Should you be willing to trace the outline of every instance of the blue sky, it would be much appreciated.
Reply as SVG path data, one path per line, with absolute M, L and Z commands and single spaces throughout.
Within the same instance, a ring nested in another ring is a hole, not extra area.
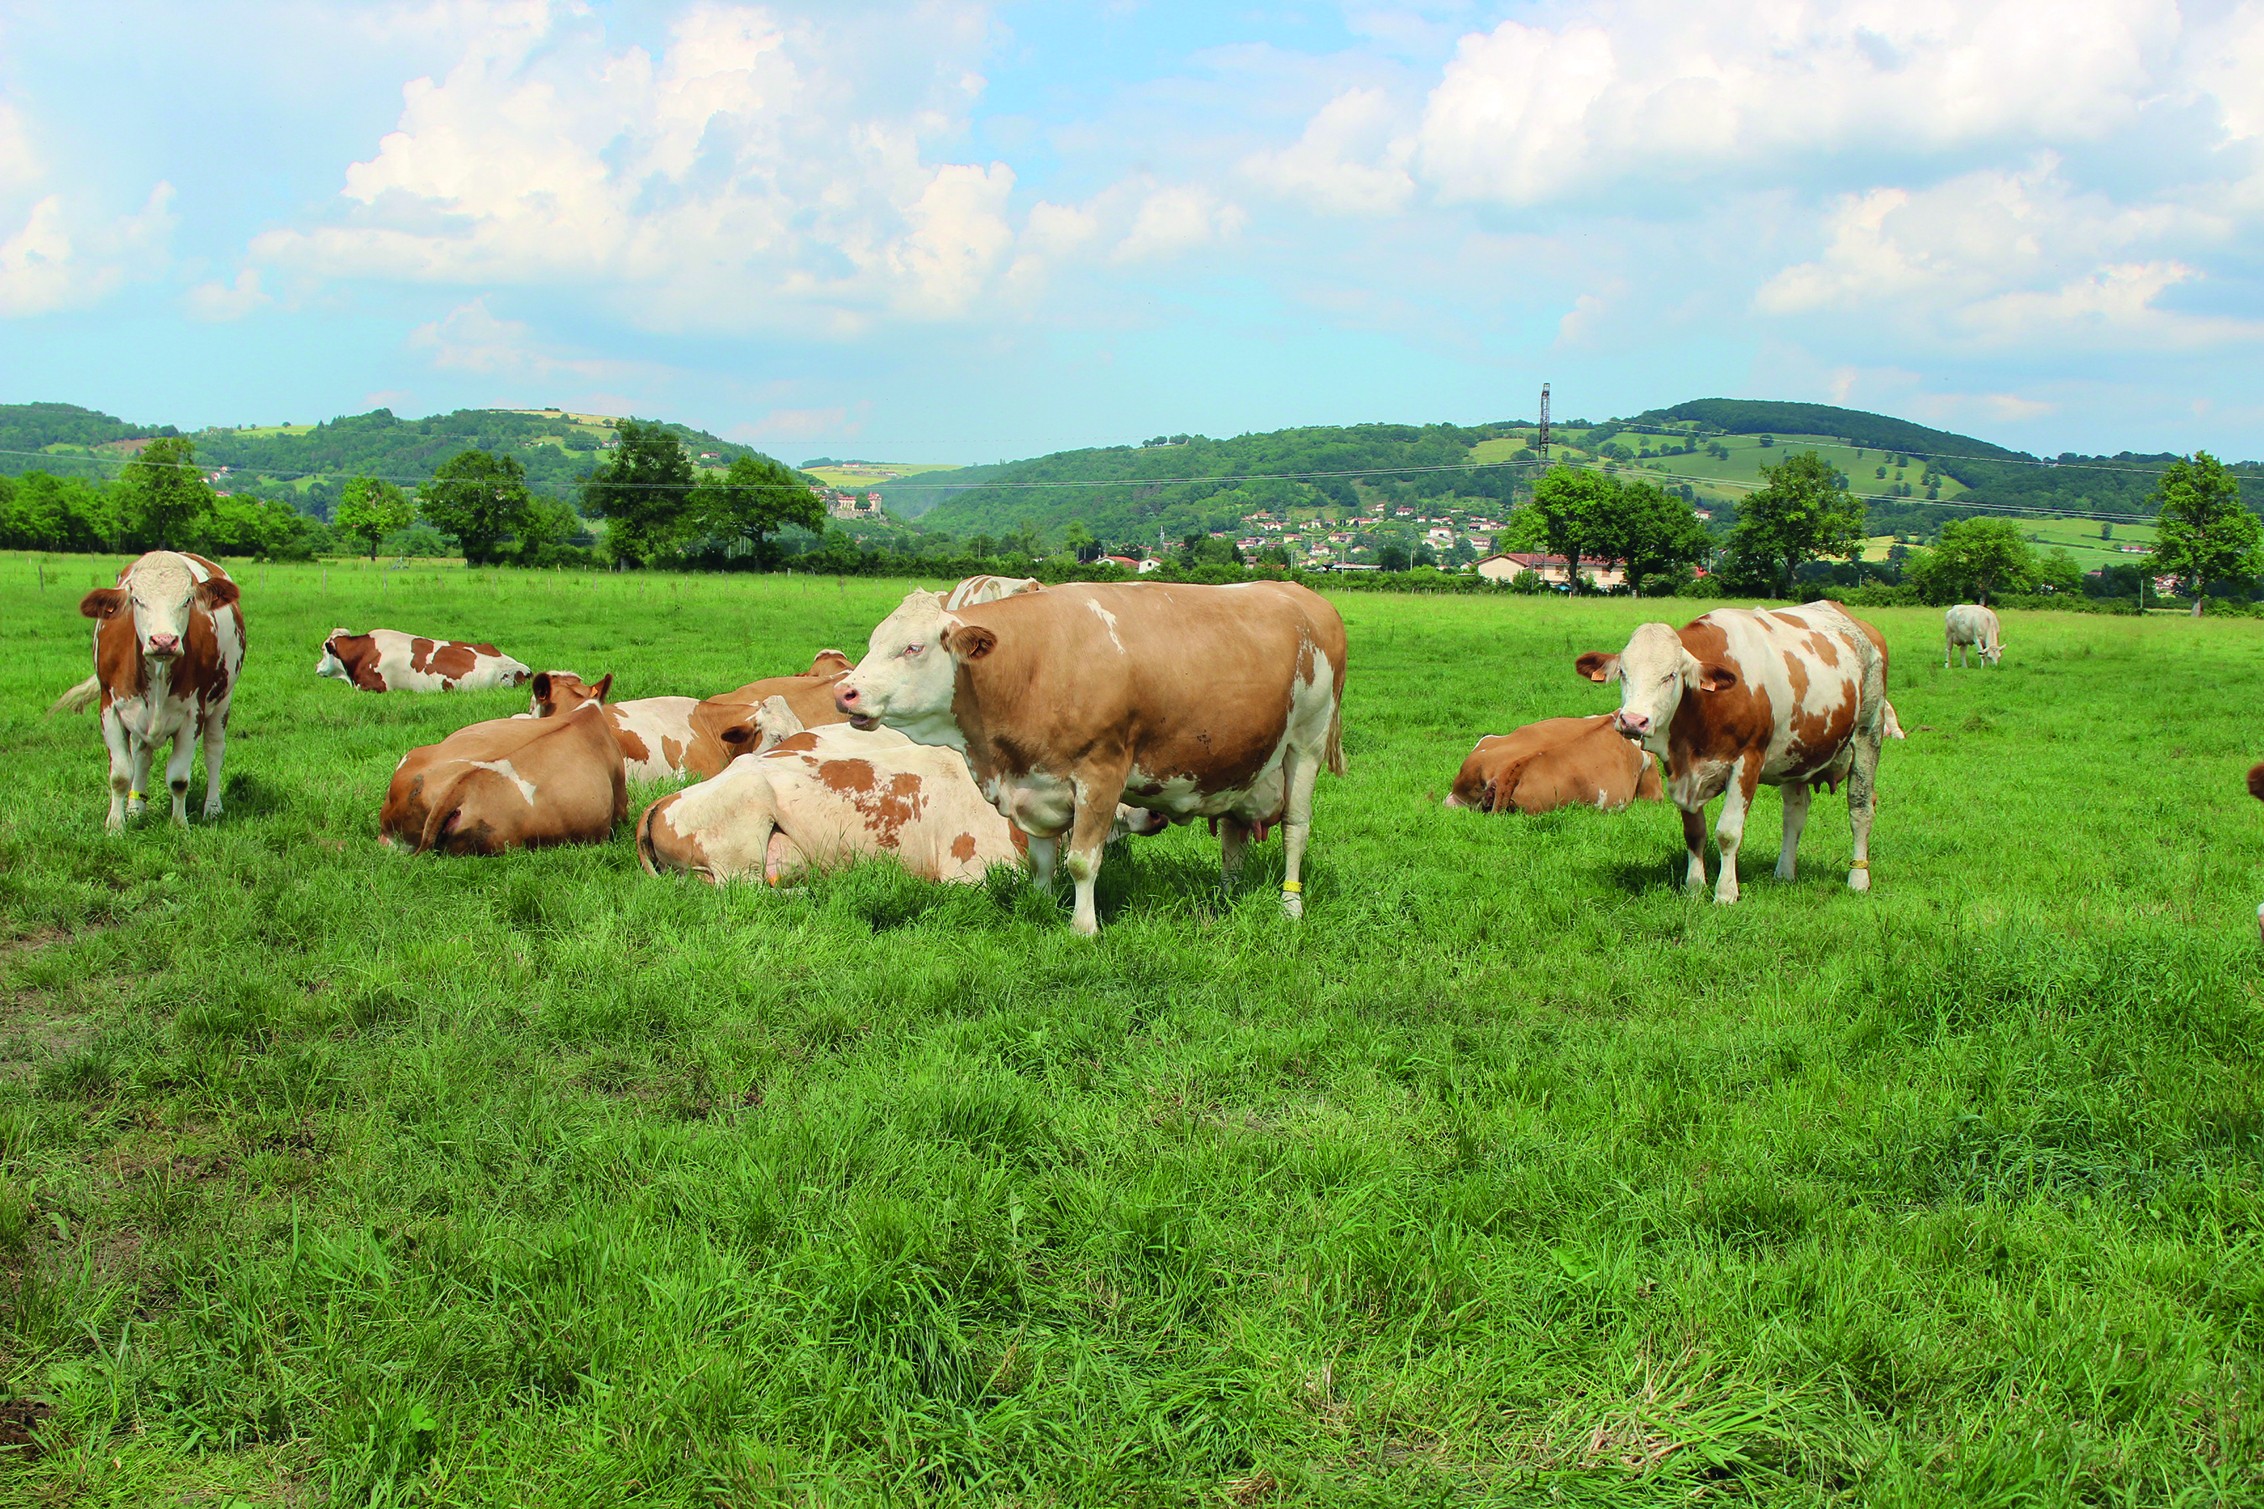
M 550 0 L 149 4 L 13 0 L 0 13 L 0 401 L 59 399 L 184 426 L 540 404 L 678 418 L 782 454 L 979 461 L 1184 430 L 1220 435 L 1304 423 L 1519 418 L 1550 380 L 1559 416 L 1604 416 L 1700 396 L 1784 397 L 1870 407 L 2040 451 L 2202 448 L 2264 458 L 2264 0 L 1831 0 L 1323 3 L 570 4 Z

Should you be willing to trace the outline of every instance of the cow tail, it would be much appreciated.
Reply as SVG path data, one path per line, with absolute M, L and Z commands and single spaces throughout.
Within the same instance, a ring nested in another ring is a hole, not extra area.
M 429 807 L 425 823 L 413 852 L 428 852 L 437 848 L 445 837 L 452 831 L 455 820 L 459 819 L 479 780 L 490 773 L 471 769 L 459 775 Z
M 1887 738 L 1899 740 L 1906 738 L 1906 734 L 1890 701 L 1883 701 L 1882 733 Z
M 660 877 L 662 873 L 652 839 L 652 830 L 654 815 L 663 804 L 664 798 L 648 804 L 638 820 L 635 837 L 637 855 L 641 867 L 649 876 Z
M 1323 757 L 1325 766 L 1332 774 L 1341 776 L 1346 773 L 1346 763 L 1342 748 L 1341 696 L 1332 708 L 1331 719 L 1325 739 Z
M 87 678 L 67 691 L 48 708 L 48 716 L 60 713 L 78 713 L 86 710 L 99 700 L 101 685 L 99 675 Z

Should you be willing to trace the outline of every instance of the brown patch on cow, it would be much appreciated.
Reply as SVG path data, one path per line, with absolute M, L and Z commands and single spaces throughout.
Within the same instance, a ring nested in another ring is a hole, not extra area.
M 816 677 L 835 677 L 852 669 L 854 664 L 847 655 L 836 649 L 827 649 L 818 653 L 805 675 Z
M 1806 642 L 1807 650 L 1826 666 L 1836 668 L 1839 663 L 1839 647 L 1830 636 L 1818 631 L 1809 633 Z
M 975 835 L 968 833 L 964 833 L 954 838 L 949 851 L 954 858 L 962 862 L 970 861 L 976 852 L 977 842 Z
M 875 783 L 875 772 L 871 761 L 859 758 L 824 761 L 818 765 L 817 772 L 821 781 L 830 789 L 846 795 L 871 791 Z
M 420 638 L 412 642 L 412 669 L 436 675 L 452 683 L 468 675 L 476 666 L 482 648 L 452 641 L 442 642 L 435 647 L 434 642 Z
M 693 740 L 679 768 L 706 779 L 719 773 L 741 750 L 723 741 L 723 731 L 734 726 L 751 726 L 754 712 L 769 696 L 780 696 L 807 730 L 847 721 L 833 700 L 837 676 L 804 676 L 769 677 L 702 701 L 690 715 Z
M 1785 755 L 1796 771 L 1795 779 L 1805 779 L 1809 773 L 1834 761 L 1853 734 L 1859 705 L 1859 690 L 1853 683 L 1844 685 L 1840 704 L 1819 713 L 1796 705 L 1788 722 L 1792 741 Z
M 649 750 L 641 738 L 630 730 L 615 723 L 612 731 L 625 760 L 632 763 L 644 762 L 649 756 Z
M 326 648 L 347 670 L 350 684 L 360 691 L 384 692 L 389 689 L 379 670 L 380 651 L 372 636 L 349 634 L 341 630 L 326 641 Z
M 1742 751 L 1767 749 L 1775 729 L 1774 707 L 1766 691 L 1742 676 L 1728 686 L 1713 692 L 1684 693 L 1669 728 L 1669 770 L 1688 770 L 1696 764 L 1734 760 Z M 1679 631 L 1685 649 L 1704 666 L 1729 664 L 1729 640 L 1723 629 L 1700 618 Z
M 1010 821 L 1007 825 L 1009 838 L 1017 854 L 1026 861 L 1028 854 L 1029 836 L 1020 826 Z
M 815 752 L 819 746 L 819 740 L 815 734 L 805 731 L 784 738 L 775 748 L 773 752 L 787 752 L 808 753 Z
M 1806 664 L 1799 651 L 1787 651 L 1780 655 L 1792 688 L 1794 706 L 1796 710 L 1806 702 L 1811 680 Z
M 664 736 L 662 740 L 662 755 L 664 762 L 673 769 L 682 769 L 684 753 L 687 747 L 683 741 Z

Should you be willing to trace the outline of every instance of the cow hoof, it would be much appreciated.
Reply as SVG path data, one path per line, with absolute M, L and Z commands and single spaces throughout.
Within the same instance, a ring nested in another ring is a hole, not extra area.
M 1866 893 L 1870 888 L 1870 877 L 1868 869 L 1850 871 L 1848 879 L 1848 886 L 1850 890 L 1859 893 Z
M 222 816 L 223 810 L 221 803 L 216 799 L 205 804 L 202 811 L 203 817 L 207 819 L 216 819 Z
M 1281 898 L 1281 903 L 1284 914 L 1293 919 L 1301 919 L 1303 912 L 1303 905 L 1301 895 L 1293 893 L 1284 893 Z
M 1728 889 L 1717 889 L 1714 899 L 1717 905 L 1733 905 L 1739 900 L 1739 891 L 1733 887 Z
M 1070 925 L 1072 932 L 1081 937 L 1097 938 L 1100 932 L 1097 920 L 1073 918 Z

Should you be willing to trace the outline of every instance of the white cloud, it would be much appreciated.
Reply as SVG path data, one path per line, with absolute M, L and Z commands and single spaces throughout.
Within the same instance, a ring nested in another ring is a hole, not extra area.
M 0 193 L 28 189 L 39 180 L 39 162 L 20 111 L 4 99 L 0 99 Z
M 1406 165 L 1413 144 L 1395 131 L 1396 112 L 1383 90 L 1356 86 L 1337 95 L 1314 116 L 1297 142 L 1284 149 L 1256 154 L 1245 162 L 1245 171 L 1280 194 L 1300 199 L 1324 210 L 1351 215 L 1384 215 L 1404 207 L 1415 188 Z
M 1195 185 L 1173 185 L 1151 190 L 1141 201 L 1130 228 L 1116 248 L 1112 259 L 1123 262 L 1169 257 L 1215 241 L 1231 239 L 1239 234 L 1248 218 L 1239 207 L 1221 201 L 1213 192 Z
M 261 274 L 256 268 L 241 269 L 233 283 L 207 282 L 191 287 L 186 297 L 186 308 L 193 318 L 210 322 L 228 322 L 240 319 L 272 303 L 272 298 L 261 288 Z
M 128 280 L 152 276 L 164 268 L 173 222 L 171 185 L 160 182 L 139 211 L 88 225 L 61 194 L 50 194 L 35 202 L 21 228 L 0 243 L 0 317 L 25 317 L 87 307 L 102 301 Z
M 408 340 L 410 348 L 428 353 L 434 368 L 510 378 L 545 378 L 564 375 L 592 379 L 616 376 L 625 370 L 625 364 L 561 352 L 542 344 L 527 323 L 496 317 L 483 296 L 453 309 L 443 317 L 414 329 Z
M 2056 0 L 2047 17 L 2032 0 L 1763 0 L 1733 8 L 1693 7 L 1676 0 L 1607 0 L 1567 10 L 1557 25 L 1505 21 L 1491 32 L 1465 37 L 1426 104 L 1416 138 L 1415 165 L 1442 197 L 1533 204 L 1636 175 L 1761 171 L 1854 150 L 1898 156 L 1944 152 L 1975 144 L 2098 140 L 2126 127 L 2158 88 L 2156 74 L 2180 35 L 2175 0 Z
M 2054 344 L 2125 338 L 2186 344 L 2253 337 L 2261 327 L 2252 322 L 2187 315 L 2162 307 L 2161 295 L 2204 275 L 2168 249 L 2222 244 L 2233 237 L 2233 226 L 2216 216 L 2178 205 L 2123 206 L 2070 187 L 2056 158 L 2046 156 L 2022 171 L 1983 170 L 1919 190 L 1887 186 L 1844 197 L 1826 216 L 1827 243 L 1819 257 L 1781 269 L 1758 289 L 1754 304 L 1763 313 L 1782 316 L 1844 315 L 1871 320 L 1882 316 L 1946 339 Z
M 855 328 L 882 312 L 928 321 L 967 314 L 994 283 L 1016 243 L 1007 208 L 1016 177 L 1008 166 L 932 161 L 929 144 L 958 133 L 983 82 L 964 66 L 972 38 L 966 7 L 936 6 L 891 21 L 889 44 L 926 67 L 916 86 L 870 83 L 872 32 L 787 21 L 765 6 L 700 4 L 680 14 L 658 52 L 613 47 L 593 18 L 563 8 L 523 4 L 474 36 L 446 77 L 409 83 L 397 127 L 345 174 L 345 212 L 332 223 L 275 230 L 253 242 L 256 258 L 332 277 L 375 277 L 494 287 L 512 284 L 599 284 L 648 326 Z

